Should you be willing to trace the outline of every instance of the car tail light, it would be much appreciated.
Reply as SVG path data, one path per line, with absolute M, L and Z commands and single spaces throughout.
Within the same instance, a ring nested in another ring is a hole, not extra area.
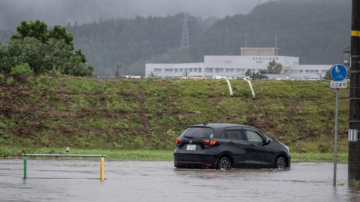
M 182 138 L 177 138 L 176 140 L 176 144 L 181 144 L 182 140 Z
M 207 145 L 215 145 L 217 141 L 214 139 L 203 139 L 201 140 L 202 144 Z
M 213 165 L 211 164 L 205 164 L 205 166 L 209 167 Z

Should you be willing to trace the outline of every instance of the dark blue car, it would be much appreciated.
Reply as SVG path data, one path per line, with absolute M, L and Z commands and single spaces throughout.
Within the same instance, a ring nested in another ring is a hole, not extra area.
M 254 127 L 243 125 L 215 123 L 204 124 L 189 126 L 176 140 L 177 145 L 174 152 L 174 166 L 177 168 L 212 168 L 225 170 L 229 170 L 233 167 L 238 168 L 272 168 L 285 169 L 291 166 L 291 158 L 289 148 L 268 135 L 264 132 Z

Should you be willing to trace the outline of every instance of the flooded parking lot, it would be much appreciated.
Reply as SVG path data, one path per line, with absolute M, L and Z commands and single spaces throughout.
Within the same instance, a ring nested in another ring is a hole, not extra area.
M 105 182 L 99 182 L 100 161 L 86 160 L 50 160 L 28 159 L 28 165 L 27 180 L 23 181 L 23 159 L 0 160 L 0 201 L 127 201 L 237 201 L 241 200 L 272 201 L 360 201 L 360 188 L 347 183 L 347 164 L 338 164 L 338 186 L 332 187 L 333 163 L 293 163 L 291 169 L 283 171 L 266 169 L 234 169 L 230 171 L 208 170 L 174 169 L 173 162 L 153 161 L 105 161 Z

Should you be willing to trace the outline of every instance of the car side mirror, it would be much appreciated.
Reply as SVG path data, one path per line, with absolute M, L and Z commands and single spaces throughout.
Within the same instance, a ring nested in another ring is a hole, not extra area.
M 264 139 L 263 141 L 263 145 L 267 145 L 270 144 L 270 140 L 268 139 Z

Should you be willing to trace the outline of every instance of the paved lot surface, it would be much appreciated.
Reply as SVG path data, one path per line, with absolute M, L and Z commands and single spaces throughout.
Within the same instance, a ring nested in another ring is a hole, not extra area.
M 23 159 L 2 159 L 0 163 L 0 201 L 139 201 L 164 201 L 171 202 L 184 201 L 188 202 L 197 201 L 292 201 L 324 201 L 328 202 L 337 201 L 360 201 L 360 187 L 347 182 L 347 164 L 338 164 L 338 186 L 332 187 L 333 163 L 293 163 L 291 169 L 283 171 L 266 169 L 234 169 L 230 171 L 206 170 L 174 169 L 173 162 L 135 161 L 105 161 L 105 182 L 99 182 L 100 161 L 86 160 L 50 160 L 28 159 L 28 178 L 25 182 L 22 178 L 23 174 Z

